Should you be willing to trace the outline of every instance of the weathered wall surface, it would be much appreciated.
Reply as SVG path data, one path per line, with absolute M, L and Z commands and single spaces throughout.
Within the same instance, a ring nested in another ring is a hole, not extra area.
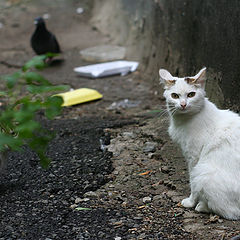
M 236 0 L 187 0 L 183 1 L 173 0 L 120 0 L 116 1 L 112 0 L 96 0 L 95 4 L 93 22 L 100 30 L 108 34 L 113 38 L 115 42 L 128 48 L 128 59 L 133 59 L 140 61 L 148 79 L 153 82 L 153 86 L 158 85 L 158 69 L 161 67 L 168 69 L 173 74 L 181 76 L 194 74 L 204 66 L 208 67 L 208 78 L 207 91 L 210 98 L 220 106 L 229 106 L 234 108 L 240 110 L 240 100 L 239 96 L 240 86 L 240 1 Z

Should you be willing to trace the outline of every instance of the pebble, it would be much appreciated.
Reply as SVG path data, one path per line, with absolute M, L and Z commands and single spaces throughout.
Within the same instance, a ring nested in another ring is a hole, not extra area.
M 89 198 L 87 197 L 92 198 L 97 198 L 98 197 L 97 193 L 96 193 L 92 191 L 88 191 L 90 192 L 86 192 L 84 195 L 84 197 Z
M 161 172 L 165 173 L 169 173 L 170 171 L 169 167 L 167 166 L 163 166 L 162 168 L 161 166 L 161 170 L 160 168 Z
M 84 11 L 84 9 L 80 7 L 76 9 L 76 11 L 78 14 L 82 14 Z
M 119 237 L 115 237 L 114 240 L 121 240 L 123 238 Z
M 155 152 L 156 150 L 157 143 L 153 142 L 146 142 L 143 148 L 143 152 L 146 153 Z
M 143 199 L 143 203 L 150 203 L 152 200 L 152 198 L 150 197 L 144 197 Z
M 16 213 L 16 216 L 21 217 L 24 215 L 21 213 Z
M 233 237 L 232 236 L 231 240 L 240 240 L 240 235 L 237 235 Z
M 75 208 L 79 205 L 75 204 L 73 204 L 69 206 L 71 207 L 69 208 Z
M 76 198 L 75 201 L 76 204 L 82 202 L 86 202 L 90 200 L 89 198 L 82 198 L 84 199 L 80 198 Z
M 156 195 L 153 197 L 153 201 L 158 201 L 162 199 L 162 196 L 160 195 Z
M 131 139 L 136 138 L 136 135 L 132 132 L 123 132 L 123 135 L 122 133 L 123 137 L 128 138 L 133 138 Z

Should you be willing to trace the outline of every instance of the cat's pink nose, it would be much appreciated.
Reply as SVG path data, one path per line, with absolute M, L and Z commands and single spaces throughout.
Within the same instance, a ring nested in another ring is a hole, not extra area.
M 186 103 L 182 103 L 180 104 L 183 110 L 184 109 L 185 109 L 187 104 Z

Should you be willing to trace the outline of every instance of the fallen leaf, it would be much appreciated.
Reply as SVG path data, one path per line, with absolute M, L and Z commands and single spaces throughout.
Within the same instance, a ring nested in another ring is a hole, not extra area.
M 84 211 L 92 210 L 90 208 L 78 207 L 76 208 L 75 209 L 75 210 Z
M 214 223 L 218 221 L 219 217 L 218 215 L 211 215 L 209 219 L 210 222 Z
M 139 174 L 141 176 L 147 175 L 153 171 L 150 170 Z
M 183 206 L 180 201 L 178 204 L 177 202 L 177 207 L 183 207 Z

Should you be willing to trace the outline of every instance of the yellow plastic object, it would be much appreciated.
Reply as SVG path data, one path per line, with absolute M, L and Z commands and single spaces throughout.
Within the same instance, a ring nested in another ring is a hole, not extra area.
M 64 102 L 63 102 L 62 106 L 69 106 L 86 102 L 95 100 L 100 99 L 104 96 L 97 91 L 93 89 L 83 88 L 81 88 L 76 90 L 66 92 L 64 93 L 56 94 L 56 96 L 60 96 L 62 97 Z

